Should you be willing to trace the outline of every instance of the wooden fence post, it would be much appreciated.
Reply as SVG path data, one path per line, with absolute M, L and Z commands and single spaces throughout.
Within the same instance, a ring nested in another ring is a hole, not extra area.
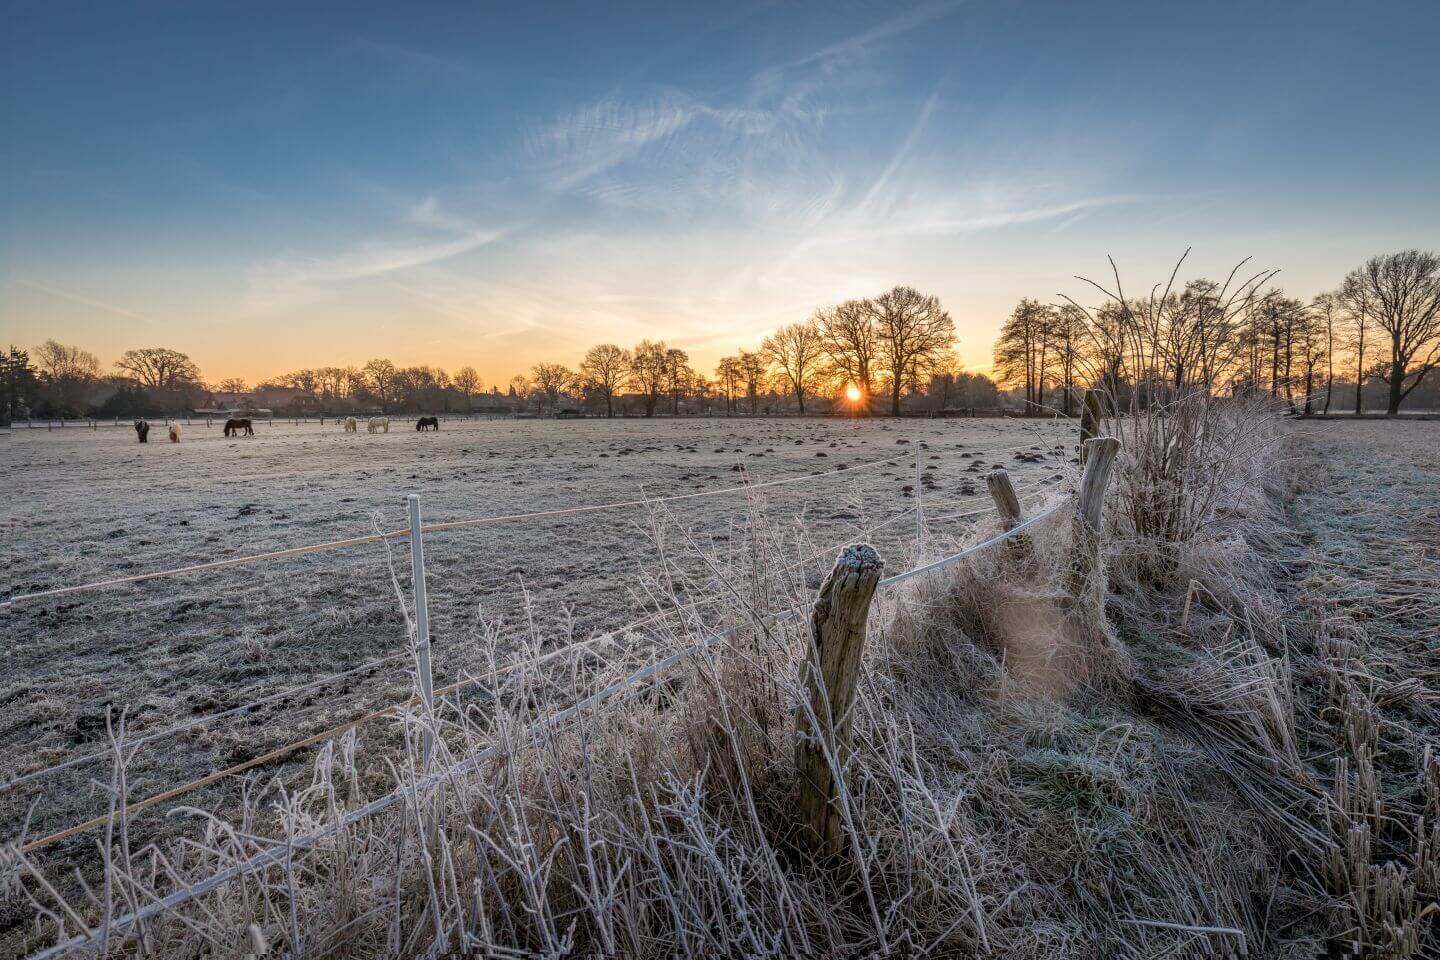
M 1102 399 L 1100 390 L 1092 388 L 1086 391 L 1083 404 L 1080 429 L 1079 454 L 1080 463 L 1085 464 L 1087 457 L 1087 442 L 1099 436 L 1102 416 Z
M 870 605 L 884 565 L 876 550 L 864 543 L 845 547 L 819 593 L 811 617 L 811 645 L 801 666 L 801 680 L 810 708 L 802 708 L 797 723 L 796 759 L 799 782 L 799 803 L 802 834 L 821 857 L 833 857 L 842 849 L 843 823 L 839 805 L 842 784 L 837 780 L 849 757 L 850 711 L 856 691 Z
M 995 468 L 986 477 L 987 487 L 1000 517 L 1002 530 L 1009 531 L 1023 520 L 1023 513 L 1015 490 L 1006 470 L 1002 468 Z M 1027 536 L 1022 534 L 1011 539 L 1006 546 L 1007 551 L 1016 559 L 1026 559 L 1031 555 L 1032 549 Z
M 1120 441 L 1112 437 L 1100 437 L 1085 441 L 1081 454 L 1085 467 L 1080 486 L 1072 528 L 1072 540 L 1068 592 L 1078 603 L 1093 604 L 1101 601 L 1103 594 L 1098 575 L 1100 568 L 1100 547 L 1103 534 L 1103 501 L 1112 468 L 1120 447 Z
M 412 576 L 416 621 L 416 643 L 417 677 L 426 718 L 426 724 L 423 735 L 423 761 L 426 771 L 430 768 L 433 752 L 434 720 L 433 681 L 423 545 L 420 499 L 417 494 L 407 495 L 412 559 Z

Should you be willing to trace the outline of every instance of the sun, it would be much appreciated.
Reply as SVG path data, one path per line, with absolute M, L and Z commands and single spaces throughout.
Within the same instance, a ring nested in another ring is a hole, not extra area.
M 862 398 L 863 394 L 859 387 L 853 384 L 849 384 L 845 390 L 845 397 L 851 403 L 858 403 Z

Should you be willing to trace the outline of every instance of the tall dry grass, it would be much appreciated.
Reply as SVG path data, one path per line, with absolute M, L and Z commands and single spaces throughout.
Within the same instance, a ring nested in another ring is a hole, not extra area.
M 93 929 L 99 954 L 172 957 L 600 956 L 904 956 L 1121 957 L 1306 956 L 1349 941 L 1367 956 L 1419 957 L 1439 874 L 1440 764 L 1427 753 L 1409 787 L 1383 784 L 1375 760 L 1386 718 L 1360 651 L 1327 621 L 1319 631 L 1279 588 L 1276 564 L 1295 544 L 1273 494 L 1286 466 L 1273 420 L 1248 404 L 1222 402 L 1111 423 L 1126 445 L 1107 507 L 1105 635 L 1134 661 L 1133 686 L 1122 694 L 1091 681 L 1090 641 L 1067 593 L 1071 524 L 1051 521 L 1028 530 L 1029 551 L 993 550 L 877 598 L 853 720 L 854 749 L 834 764 L 847 852 L 836 862 L 816 862 L 796 839 L 794 749 L 797 713 L 809 709 L 797 679 L 809 640 L 804 613 L 825 566 L 803 523 L 774 522 L 758 498 L 725 542 L 698 542 L 679 519 L 657 509 L 650 524 L 660 558 L 646 572 L 642 596 L 659 620 L 601 653 L 578 654 L 564 669 L 500 669 L 577 639 L 563 620 L 532 611 L 518 629 L 481 620 L 471 641 L 491 666 L 479 691 L 400 718 L 407 746 L 377 778 L 356 732 L 322 749 L 303 788 L 252 779 L 238 819 L 193 810 L 195 837 L 164 850 L 127 843 L 124 724 L 113 727 L 115 824 L 102 840 L 103 878 L 77 895 L 7 847 L 3 888 L 34 911 L 32 949 Z M 118 920 L 168 893 L 268 850 L 278 862 L 135 926 Z M 696 648 L 678 667 L 557 724 L 547 719 L 644 666 Z M 389 789 L 403 802 L 300 852 L 295 843 Z M 892 573 L 963 543 L 933 532 L 912 550 L 885 557 Z M 484 758 L 426 788 L 421 743 L 427 727 L 436 734 L 436 770 Z

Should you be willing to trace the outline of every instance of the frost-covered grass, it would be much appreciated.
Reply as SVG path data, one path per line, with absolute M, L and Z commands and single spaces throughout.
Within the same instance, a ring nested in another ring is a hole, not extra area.
M 438 433 L 417 434 L 401 421 L 388 435 L 344 434 L 336 426 L 259 424 L 255 438 L 223 439 L 218 427 L 189 426 L 180 444 L 137 444 L 129 428 L 16 431 L 0 445 L 0 482 L 18 495 L 4 506 L 0 596 L 370 532 L 376 511 L 383 529 L 404 528 L 404 495 L 421 493 L 427 522 L 692 492 L 818 472 L 899 455 L 897 466 L 764 491 L 766 513 L 822 545 L 838 542 L 913 505 L 914 453 L 920 446 L 930 512 L 985 494 L 982 471 L 1001 461 L 1024 483 L 1056 473 L 1052 442 L 1072 432 L 1058 425 L 987 421 L 668 420 L 447 422 Z M 0 610 L 7 645 L 0 680 L 0 770 L 21 774 L 102 748 L 106 707 L 126 711 L 132 737 L 218 711 L 404 649 L 404 628 L 381 545 L 371 546 L 49 599 Z M 553 643 L 620 625 L 652 608 L 646 575 L 660 564 L 651 511 L 632 509 L 439 533 L 426 544 L 437 679 L 441 684 L 481 665 L 474 637 L 491 630 L 506 644 L 527 631 L 532 616 Z M 135 796 L 146 795 L 255 756 L 409 695 L 410 678 L 403 662 L 141 750 L 130 773 Z M 32 836 L 103 813 L 106 801 L 87 786 L 93 767 L 36 782 L 0 798 L 0 838 L 12 836 L 36 796 Z M 701 540 L 723 545 L 748 512 L 745 496 L 684 501 L 668 508 L 675 524 Z M 913 539 L 913 522 L 899 521 L 873 535 L 882 548 Z M 189 798 L 221 808 L 239 793 L 227 782 Z M 88 857 L 93 837 L 58 845 L 56 857 Z M 302 775 L 313 750 L 263 771 Z M 140 839 L 171 828 L 150 814 L 134 824 Z M 829 559 L 794 556 L 812 581 Z M 408 552 L 399 540 L 392 547 L 402 580 L 408 576 Z M 1014 461 L 1015 448 L 1039 461 Z
M 1258 456 L 1226 461 L 1223 487 L 1162 552 L 1155 526 L 1132 507 L 1155 505 L 1173 478 L 1143 458 L 1123 457 L 1109 510 L 1107 640 L 1133 662 L 1133 678 L 1101 684 L 1074 657 L 1076 632 L 1092 628 L 1065 596 L 1070 529 L 1063 517 L 1032 530 L 1033 561 L 999 550 L 881 595 L 872 613 L 843 812 L 850 847 L 838 863 L 814 863 L 796 837 L 793 742 L 805 621 L 763 616 L 809 602 L 828 562 L 827 539 L 769 497 L 750 497 L 716 537 L 677 506 L 645 512 L 652 561 L 632 569 L 637 609 L 673 610 L 653 627 L 567 669 L 508 672 L 438 709 L 442 763 L 502 747 L 476 769 L 418 794 L 307 852 L 145 925 L 152 955 L 409 956 L 467 949 L 498 956 L 1211 956 L 1311 957 L 1359 937 L 1365 956 L 1403 958 L 1436 948 L 1429 902 L 1440 896 L 1440 762 L 1423 747 L 1436 739 L 1433 621 L 1433 549 L 1423 546 L 1367 568 L 1357 559 L 1432 523 L 1438 464 L 1402 442 L 1393 448 L 1339 435 L 1284 437 L 1273 424 L 1228 424 L 1253 439 Z M 13 859 L 1 864 L 21 930 L 41 946 L 80 919 L 99 930 L 137 904 L 335 820 L 344 810 L 415 780 L 422 718 L 412 713 L 382 736 L 346 737 L 318 755 L 302 780 L 258 782 L 231 818 L 189 814 L 191 843 L 149 852 L 117 828 L 108 885 L 59 901 Z M 466 643 L 482 675 L 585 633 L 533 593 L 525 617 L 477 623 Z M 554 729 L 535 722 L 653 658 L 700 642 L 710 650 L 629 697 Z M 976 530 L 932 530 L 917 552 L 908 530 L 880 547 L 891 573 L 995 531 L 988 518 Z M 112 931 L 113 952 L 134 952 L 133 931 Z M 728 601 L 692 614 L 683 602 L 710 595 Z M 1386 612 L 1367 624 L 1364 584 Z

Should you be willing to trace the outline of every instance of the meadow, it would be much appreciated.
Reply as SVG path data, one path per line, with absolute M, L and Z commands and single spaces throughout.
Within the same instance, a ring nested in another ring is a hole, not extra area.
M 675 564 L 693 573 L 698 562 L 673 533 L 656 538 L 658 511 L 711 548 L 735 535 L 755 509 L 796 530 L 792 574 L 816 587 L 840 544 L 868 536 L 884 552 L 914 549 L 917 452 L 922 466 L 918 498 L 932 519 L 987 506 L 984 473 L 997 464 L 1009 468 L 1022 489 L 1057 478 L 1072 430 L 1014 421 L 661 420 L 657 421 L 453 420 L 429 434 L 398 418 L 388 434 L 343 434 L 336 424 L 260 423 L 255 437 L 222 438 L 219 424 L 183 426 L 182 442 L 138 444 L 128 426 L 48 431 L 17 429 L 1 451 L 0 480 L 20 495 L 8 505 L 0 593 L 3 597 L 358 535 L 406 527 L 405 495 L 420 493 L 427 523 L 548 511 L 645 497 L 662 498 L 792 478 L 804 481 L 755 491 L 576 515 L 532 518 L 436 534 L 425 544 L 437 683 L 482 667 L 476 637 L 489 631 L 508 636 L 535 628 L 575 638 L 619 626 L 653 609 L 652 578 Z M 106 709 L 127 710 L 132 736 L 215 713 L 406 649 L 405 621 L 391 579 L 391 559 L 409 591 L 409 546 L 400 540 L 19 603 L 0 612 L 16 643 L 0 683 L 0 766 L 19 776 L 91 751 L 104 742 Z M 132 772 L 132 788 L 146 794 L 254 756 L 410 694 L 410 662 L 399 661 L 141 751 Z M 31 828 L 45 831 L 104 812 L 104 799 L 85 788 L 93 769 L 79 769 L 0 795 L 0 824 L 13 833 L 34 797 L 44 797 Z M 58 852 L 88 850 L 93 838 L 79 837 Z M 232 790 L 227 784 L 199 796 L 219 803 Z M 937 522 L 937 531 L 964 529 L 965 519 Z M 894 462 L 824 477 L 818 475 L 886 460 Z
M 440 956 L 458 949 L 504 955 L 1308 956 L 1336 947 L 1399 960 L 1432 950 L 1440 885 L 1439 620 L 1437 423 L 1287 423 L 1260 405 L 1207 401 L 1108 422 L 1122 449 L 1104 507 L 1101 586 L 1076 587 L 1085 536 L 1069 505 L 1079 481 L 1073 422 L 755 420 L 445 423 L 438 434 L 349 435 L 279 424 L 232 442 L 190 432 L 180 444 L 139 448 L 128 435 L 14 435 L 5 451 L 7 479 L 36 492 L 10 512 L 7 597 L 91 579 L 404 526 L 402 495 L 422 493 L 427 524 L 647 497 L 624 510 L 538 517 L 426 534 L 437 681 L 475 679 L 428 714 L 411 699 L 405 540 L 384 544 L 18 603 L 0 612 L 22 640 L 4 690 L 6 762 L 30 771 L 88 750 L 122 752 L 125 740 L 383 655 L 403 655 L 383 669 L 12 790 L 4 815 L 30 839 L 112 805 L 106 845 L 81 836 L 3 858 L 5 944 L 40 954 Z M 861 540 L 877 546 L 888 576 L 956 555 L 962 560 L 875 594 L 847 752 L 832 757 L 843 842 L 839 857 L 815 859 L 796 820 L 795 744 L 804 744 L 806 617 L 841 545 Z M 113 806 L 106 789 L 133 799 L 336 724 L 378 704 L 401 704 L 397 714 L 175 800 L 169 817 Z M 1001 529 L 983 482 L 995 465 L 1009 470 L 1036 525 L 995 547 L 966 552 Z M 649 623 L 579 654 L 566 651 L 640 615 Z M 124 739 L 106 737 L 105 706 L 129 708 Z M 749 482 L 745 493 L 663 501 Z

